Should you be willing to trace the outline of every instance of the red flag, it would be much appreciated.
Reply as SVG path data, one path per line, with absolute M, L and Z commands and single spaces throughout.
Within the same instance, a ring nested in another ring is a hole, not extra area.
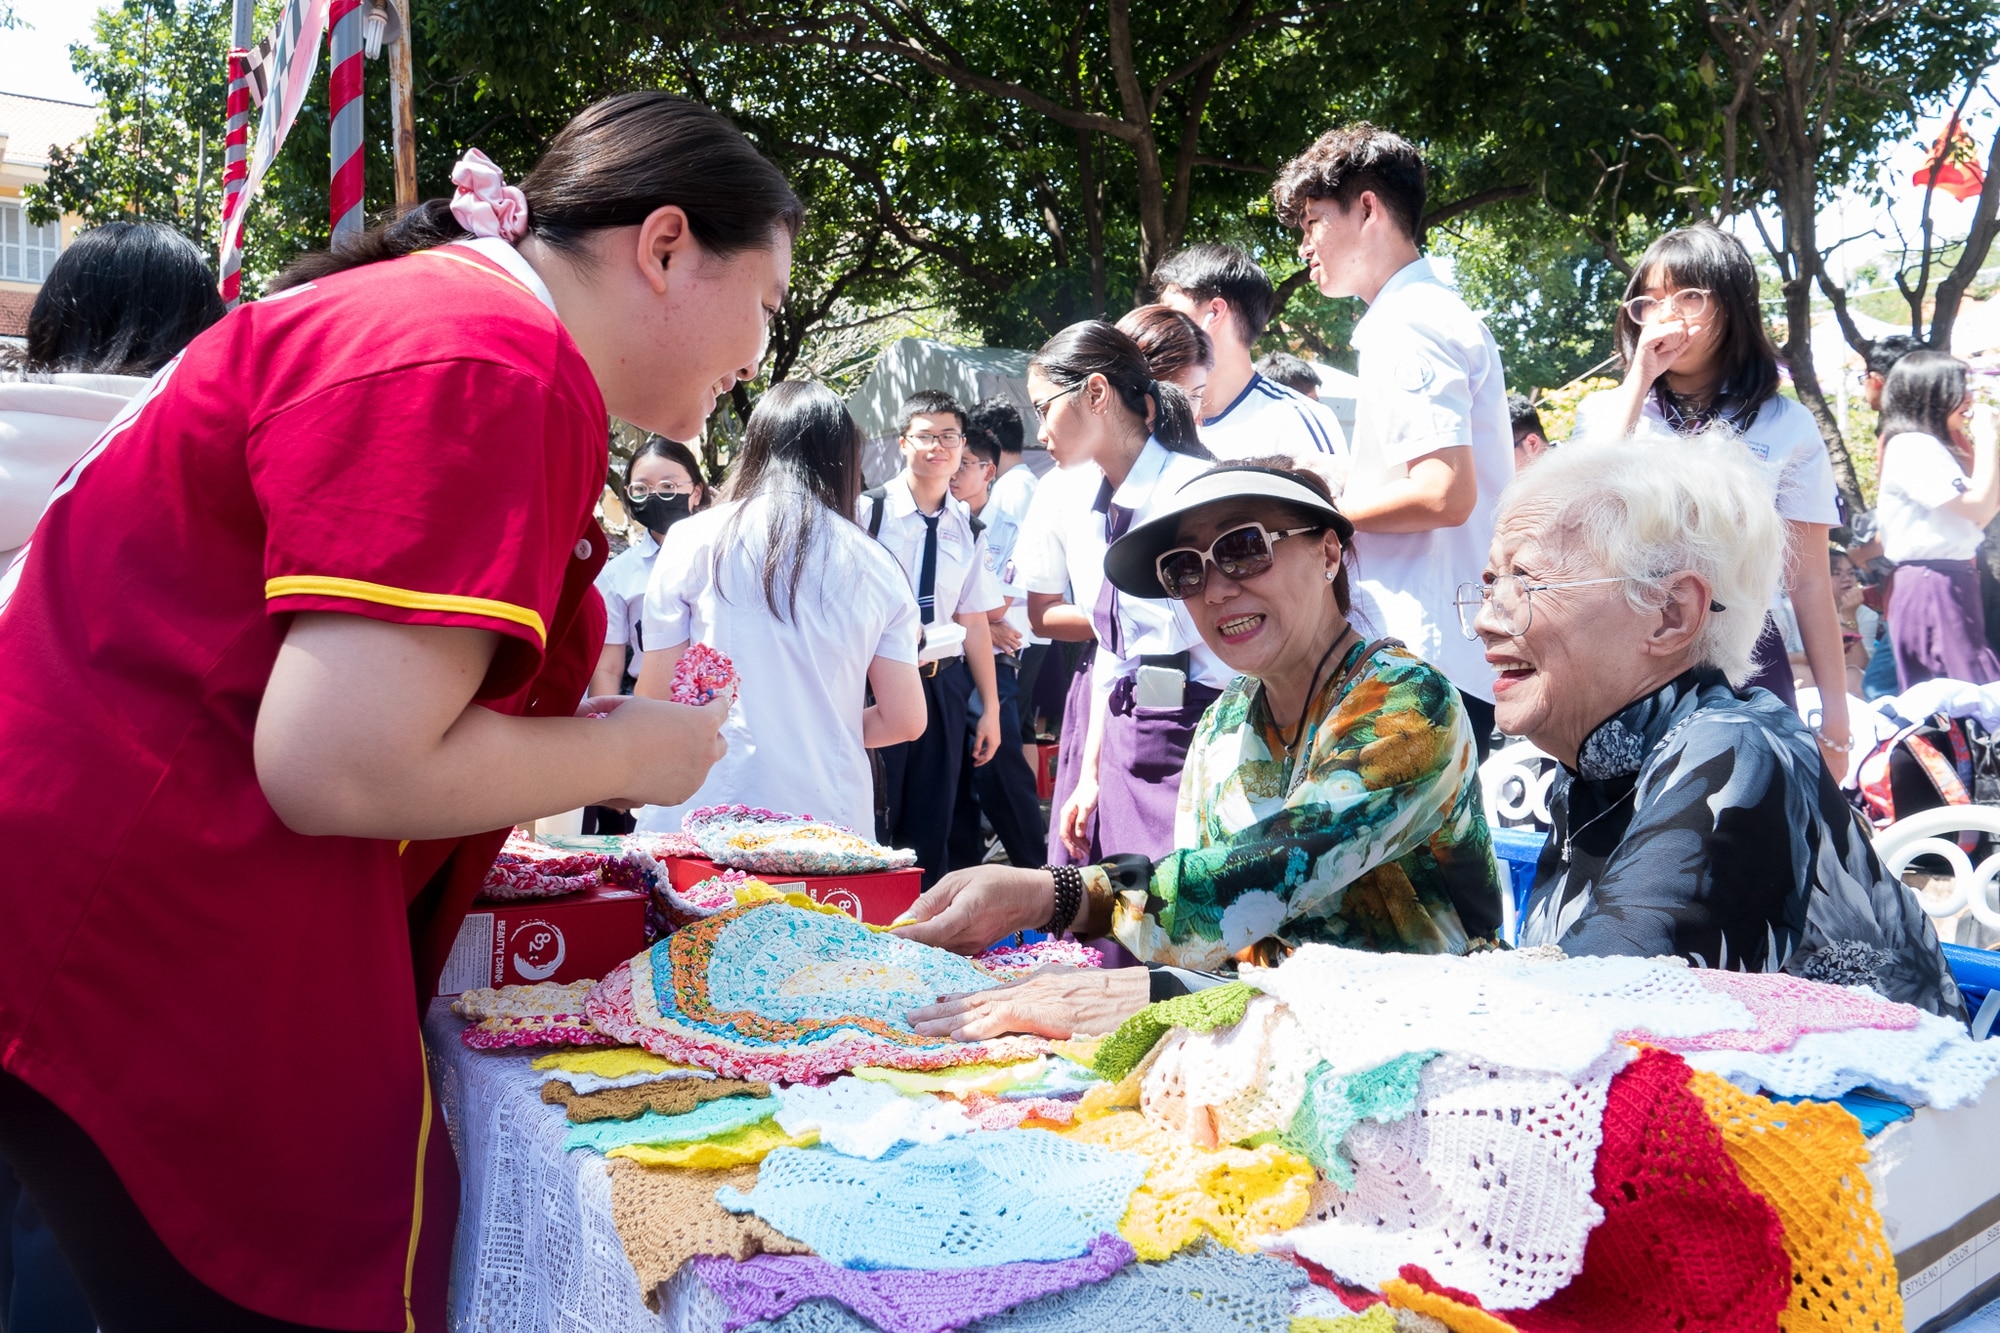
M 1912 177 L 1912 185 L 1917 187 L 1932 186 L 1962 201 L 1977 196 L 1982 190 L 1985 178 L 1979 162 L 1977 147 L 1971 136 L 1954 118 L 1931 147 L 1922 166 Z

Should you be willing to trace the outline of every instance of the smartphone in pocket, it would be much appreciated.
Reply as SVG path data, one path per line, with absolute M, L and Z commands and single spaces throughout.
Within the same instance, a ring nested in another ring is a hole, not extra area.
M 1178 669 L 1160 666 L 1142 665 L 1137 670 L 1134 693 L 1135 706 L 1154 708 L 1180 708 L 1184 703 L 1186 674 Z

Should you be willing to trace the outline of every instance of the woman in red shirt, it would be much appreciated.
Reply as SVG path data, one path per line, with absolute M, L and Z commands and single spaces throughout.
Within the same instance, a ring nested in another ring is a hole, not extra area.
M 606 547 L 591 515 L 606 474 L 607 413 L 672 438 L 694 438 L 722 389 L 753 372 L 784 290 L 801 206 L 782 178 L 727 122 L 684 98 L 646 92 L 597 103 L 560 132 L 519 191 L 469 156 L 452 206 L 436 201 L 339 252 L 302 260 L 274 295 L 233 312 L 160 374 L 66 478 L 0 589 L 0 1150 L 44 1210 L 104 1329 L 440 1328 L 457 1184 L 427 1078 L 418 1022 L 460 918 L 511 824 L 596 802 L 673 804 L 690 796 L 720 752 L 725 701 L 699 709 L 640 699 L 590 701 L 608 720 L 575 717 L 604 632 L 593 583 Z

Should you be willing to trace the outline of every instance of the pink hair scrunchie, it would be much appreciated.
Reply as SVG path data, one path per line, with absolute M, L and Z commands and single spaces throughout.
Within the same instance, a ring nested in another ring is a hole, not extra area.
M 498 237 L 511 243 L 518 241 L 528 230 L 529 207 L 523 190 L 507 184 L 500 169 L 480 149 L 467 149 L 451 171 L 451 179 L 456 188 L 449 207 L 455 219 L 476 237 Z

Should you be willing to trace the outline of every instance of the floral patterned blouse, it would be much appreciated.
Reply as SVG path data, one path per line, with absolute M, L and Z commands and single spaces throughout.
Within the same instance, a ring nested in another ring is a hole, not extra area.
M 1471 936 L 1492 935 L 1500 920 L 1500 886 L 1476 774 L 1476 749 L 1458 692 L 1441 673 L 1392 641 L 1373 649 L 1359 642 L 1346 652 L 1312 702 L 1299 760 L 1289 759 L 1258 680 L 1239 676 L 1203 716 L 1186 761 L 1177 810 L 1176 851 L 1156 864 L 1122 856 L 1106 866 L 1116 890 L 1113 935 L 1143 961 L 1197 969 L 1218 969 L 1248 947 L 1267 961 L 1304 942 L 1320 942 L 1381 951 L 1463 953 Z
M 1696 668 L 1619 711 L 1585 737 L 1574 773 L 1564 769 L 1550 795 L 1553 827 L 1521 925 L 1520 945 L 1556 944 L 1572 955 L 1679 955 L 1697 966 L 1789 973 L 1835 984 L 1868 984 L 1892 999 L 1963 1018 L 1963 1004 L 1929 922 L 1913 895 L 1887 873 L 1857 815 L 1844 799 L 1800 716 L 1767 690 L 1734 691 L 1714 669 Z

